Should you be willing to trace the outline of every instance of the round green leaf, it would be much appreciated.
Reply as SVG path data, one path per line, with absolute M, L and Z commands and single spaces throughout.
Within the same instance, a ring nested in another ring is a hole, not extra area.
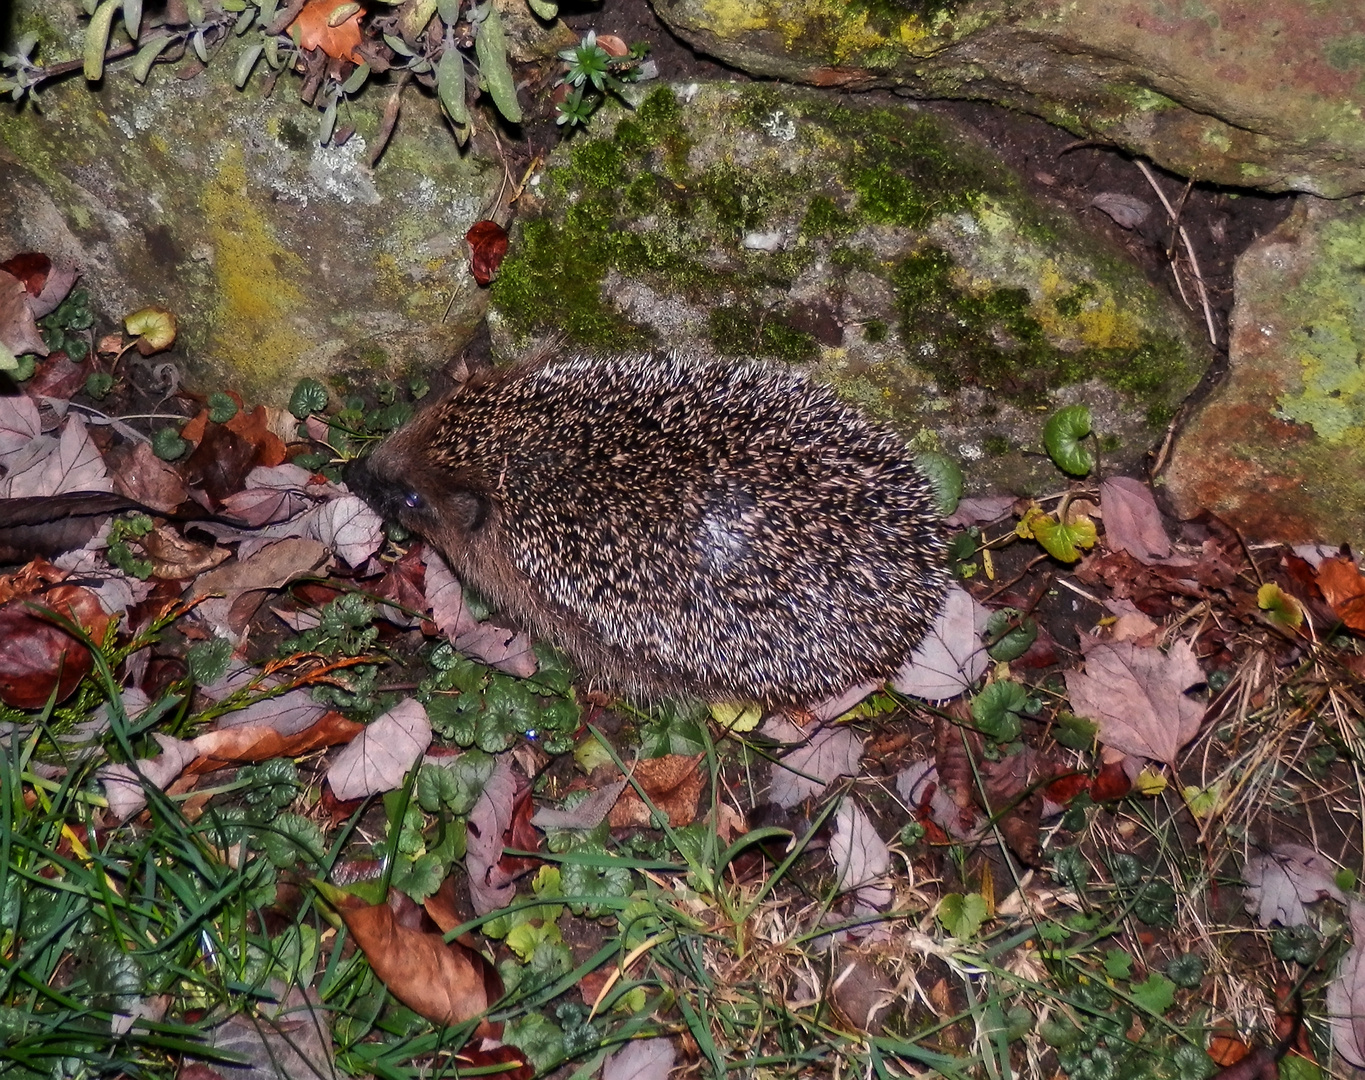
M 996 742 L 1005 743 L 1018 738 L 1022 727 L 1019 714 L 1026 706 L 1028 695 L 1022 686 L 1009 680 L 1000 680 L 988 686 L 972 700 L 970 710 L 979 731 Z
M 231 420 L 238 413 L 238 406 L 235 400 L 229 395 L 223 392 L 214 392 L 209 395 L 207 401 L 210 420 L 215 423 L 224 424 Z
M 991 659 L 1000 662 L 1007 662 L 1022 656 L 1031 646 L 1038 637 L 1037 624 L 1033 618 L 1024 616 L 1017 609 L 1004 608 L 991 613 L 987 625 L 987 637 L 990 642 L 987 651 Z
M 1088 407 L 1081 405 L 1072 405 L 1061 409 L 1052 415 L 1045 425 L 1043 436 L 1045 448 L 1055 463 L 1067 473 L 1078 476 L 1088 475 L 1093 466 L 1093 460 L 1090 454 L 1081 444 L 1081 440 L 1091 433 L 1092 417 Z
M 956 461 L 944 454 L 927 451 L 916 455 L 916 463 L 924 474 L 934 492 L 935 502 L 940 515 L 945 517 L 951 515 L 956 509 L 964 488 L 964 479 L 962 471 Z
M 297 419 L 302 420 L 313 414 L 321 411 L 326 407 L 328 398 L 327 390 L 317 379 L 303 378 L 295 386 L 288 405 L 289 410 Z
M 157 457 L 166 461 L 174 461 L 183 456 L 189 449 L 190 444 L 183 438 L 175 427 L 165 427 L 158 430 L 152 438 L 152 449 Z
M 115 380 L 111 374 L 104 372 L 92 372 L 87 377 L 85 387 L 86 393 L 95 400 L 101 400 L 112 390 Z

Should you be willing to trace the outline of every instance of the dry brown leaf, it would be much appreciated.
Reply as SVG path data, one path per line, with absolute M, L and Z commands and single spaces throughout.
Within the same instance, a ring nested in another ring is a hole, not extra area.
M 175 468 L 156 457 L 149 443 L 137 441 L 117 465 L 113 474 L 114 488 L 124 495 L 152 509 L 167 513 L 176 509 L 188 498 L 188 489 L 181 475 Z
M 350 720 L 335 712 L 328 712 L 314 724 L 295 735 L 284 735 L 274 728 L 257 724 L 244 725 L 207 732 L 195 738 L 192 743 L 198 756 L 186 771 L 197 774 L 236 764 L 262 761 L 277 757 L 297 757 L 318 749 L 349 742 L 362 732 L 366 726 Z
M 263 1001 L 249 1014 L 236 1014 L 208 1031 L 208 1045 L 216 1051 L 237 1055 L 243 1063 L 225 1070 L 226 1075 L 248 1078 L 295 1078 L 313 1080 L 324 1080 L 338 1076 L 333 1064 L 333 1043 L 328 1019 L 331 1011 L 322 1005 L 313 989 L 293 986 L 286 991 L 283 983 L 272 979 L 272 990 L 277 1002 Z M 176 1080 L 186 1080 L 186 1069 L 182 1068 Z
M 156 527 L 138 541 L 152 563 L 152 576 L 160 580 L 184 580 L 198 575 L 218 565 L 230 557 L 231 553 L 227 548 L 206 545 L 187 540 L 169 526 L 164 525 Z
M 288 30 L 302 50 L 320 49 L 328 56 L 359 64 L 364 61 L 358 50 L 362 40 L 360 25 L 363 9 L 357 9 L 336 26 L 328 25 L 338 8 L 346 7 L 350 0 L 309 0 Z
M 104 788 L 110 817 L 117 822 L 124 821 L 141 811 L 146 804 L 147 796 L 138 772 L 149 783 L 163 791 L 179 776 L 197 755 L 192 743 L 154 732 L 154 736 L 161 748 L 161 753 L 155 758 L 138 760 L 136 772 L 132 765 L 122 763 L 105 766 L 98 770 L 97 776 Z
M 19 709 L 43 708 L 55 690 L 58 703 L 70 695 L 94 666 L 90 651 L 77 639 L 43 615 L 44 611 L 79 624 L 93 641 L 102 642 L 111 620 L 94 592 L 77 585 L 59 584 L 41 593 L 17 596 L 0 606 L 0 701 Z
M 0 482 L 0 498 L 47 496 L 76 491 L 113 491 L 113 484 L 100 453 L 90 439 L 82 418 L 69 414 L 59 438 L 40 434 L 3 462 L 8 470 Z
M 855 914 L 864 914 L 885 909 L 894 897 L 893 889 L 883 880 L 891 869 L 890 851 L 866 814 L 852 799 L 844 797 L 835 812 L 835 829 L 829 844 L 829 851 L 836 868 L 837 887 L 841 891 L 855 891 Z
M 569 829 L 586 830 L 594 828 L 604 820 L 627 785 L 626 779 L 604 785 L 570 810 L 543 808 L 536 811 L 530 820 L 533 825 L 542 829 Z
M 464 600 L 462 585 L 437 553 L 429 549 L 424 554 L 426 565 L 424 584 L 426 602 L 432 611 L 432 619 L 459 652 L 484 661 L 509 674 L 524 678 L 534 674 L 538 666 L 529 636 L 486 622 L 481 623 L 474 618 Z
M 650 797 L 656 807 L 666 815 L 671 826 L 678 827 L 690 824 L 696 820 L 698 803 L 705 781 L 704 771 L 698 767 L 702 756 L 670 755 L 638 761 L 631 770 L 632 775 Z M 650 824 L 650 811 L 633 787 L 624 789 L 608 815 L 611 826 L 616 828 Z
M 432 740 L 432 730 L 424 705 L 411 697 L 399 703 L 367 726 L 361 734 L 337 755 L 327 773 L 327 779 L 336 797 L 344 801 L 389 791 L 401 785 L 406 774 L 422 757 Z
M 1040 829 L 1042 817 L 1043 800 L 1036 788 L 1039 770 L 1039 757 L 1036 750 L 1027 747 L 1019 752 L 994 761 L 983 761 L 980 766 L 984 781 L 985 795 L 992 815 L 1000 815 L 999 826 L 1007 844 L 1026 866 L 1040 866 Z
M 1317 570 L 1317 581 L 1327 603 L 1338 617 L 1350 628 L 1358 632 L 1365 632 L 1365 575 L 1361 574 L 1354 560 L 1339 556 L 1322 560 Z
M 1189 642 L 1177 641 L 1167 653 L 1126 642 L 1084 644 L 1085 672 L 1069 671 L 1064 674 L 1073 711 L 1096 722 L 1100 741 L 1126 753 L 1173 765 L 1179 750 L 1197 735 L 1205 706 L 1183 692 L 1205 679 Z
M 675 1061 L 675 1050 L 671 1041 L 663 1038 L 634 1039 L 609 1056 L 603 1064 L 602 1080 L 667 1080 Z
M 503 994 L 498 973 L 481 954 L 457 942 L 446 943 L 440 933 L 426 933 L 400 925 L 388 903 L 370 906 L 356 897 L 328 889 L 327 898 L 335 907 L 376 975 L 399 1001 L 436 1025 L 456 1025 L 480 1015 Z M 475 1031 L 476 1036 L 496 1038 L 501 1035 L 501 1024 L 495 1025 L 484 1019 Z
M 1106 479 L 1100 483 L 1100 496 L 1106 539 L 1111 549 L 1128 551 L 1145 564 L 1164 559 L 1172 552 L 1154 496 L 1146 485 L 1134 479 L 1120 476 Z
M 14 457 L 36 438 L 41 435 L 41 422 L 37 407 L 33 400 L 24 395 L 0 396 L 0 463 L 7 471 L 12 468 Z

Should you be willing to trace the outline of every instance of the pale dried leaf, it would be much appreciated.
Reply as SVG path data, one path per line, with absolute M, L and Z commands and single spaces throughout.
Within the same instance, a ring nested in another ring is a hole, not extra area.
M 12 469 L 11 457 L 41 435 L 41 425 L 37 405 L 26 395 L 0 396 L 0 464 L 7 469 Z
M 291 538 L 274 543 L 252 558 L 233 561 L 200 576 L 190 587 L 187 595 L 192 600 L 207 596 L 222 595 L 230 599 L 247 592 L 278 589 L 298 577 L 310 575 L 326 562 L 327 553 L 323 545 L 315 539 Z
M 384 539 L 382 519 L 358 496 L 344 495 L 324 503 L 316 509 L 316 536 L 352 568 L 362 563 L 378 550 Z
M 400 786 L 408 770 L 421 759 L 432 739 L 432 732 L 425 708 L 416 699 L 406 699 L 368 725 L 364 732 L 340 751 L 328 771 L 327 778 L 337 799 L 344 801 L 392 790 Z
M 961 528 L 993 522 L 1012 512 L 1017 497 L 1010 495 L 995 496 L 967 497 L 960 500 L 954 513 L 944 521 L 950 527 Z
M 769 799 L 783 808 L 791 808 L 812 795 L 817 794 L 840 776 L 858 776 L 864 739 L 849 727 L 823 728 L 817 731 L 806 741 L 806 734 L 789 721 L 779 717 L 772 717 L 760 729 L 760 733 L 782 743 L 801 743 L 785 754 L 773 765 Z
M 519 780 L 509 755 L 500 755 L 493 770 L 468 818 L 466 864 L 472 905 L 476 914 L 480 916 L 507 906 L 515 894 L 515 886 L 511 877 L 500 869 L 504 836 L 512 820 Z
M 940 701 L 957 696 L 974 684 L 985 671 L 989 660 L 981 641 L 990 613 L 958 585 L 949 587 L 943 610 L 924 640 L 892 680 L 892 685 L 897 691 L 934 701 Z
M 882 686 L 885 680 L 873 679 L 856 685 L 838 694 L 810 707 L 809 711 L 815 720 L 822 723 L 836 719 Z
M 835 829 L 830 841 L 830 855 L 836 867 L 836 877 L 840 891 L 859 890 L 861 899 L 868 900 L 861 892 L 889 873 L 891 866 L 890 852 L 864 811 L 853 800 L 844 797 L 835 813 Z
M 1344 1059 L 1358 1068 L 1365 1068 L 1365 903 L 1353 899 L 1348 906 L 1353 945 L 1340 960 L 1337 977 L 1327 987 L 1326 1004 L 1332 1030 L 1333 1046 Z
M 163 752 L 155 758 L 138 760 L 136 772 L 130 764 L 113 764 L 102 768 L 96 773 L 104 787 L 110 815 L 121 822 L 141 811 L 146 804 L 147 795 L 138 773 L 149 783 L 162 791 L 197 757 L 193 744 L 158 733 L 153 734 Z
M 24 460 L 24 454 L 16 455 L 9 472 L 0 483 L 0 497 L 17 497 L 49 496 L 72 491 L 113 491 L 113 485 L 99 451 L 90 439 L 84 423 L 78 415 L 68 416 L 60 438 L 55 440 L 45 437 L 33 440 L 28 446 L 42 451 Z
M 1165 559 L 1171 554 L 1171 546 L 1153 495 L 1145 484 L 1128 477 L 1112 477 L 1100 482 L 1100 496 L 1106 539 L 1112 550 L 1129 552 L 1141 562 L 1150 563 Z
M 1264 928 L 1276 922 L 1285 927 L 1299 926 L 1309 920 L 1304 905 L 1328 897 L 1345 904 L 1346 898 L 1335 882 L 1336 867 L 1313 849 L 1301 845 L 1285 843 L 1276 845 L 1268 852 L 1258 853 L 1248 858 L 1242 875 L 1246 883 L 1246 907 Z
M 531 824 L 542 829 L 569 829 L 586 830 L 593 829 L 605 819 L 628 782 L 623 780 L 602 786 L 570 810 L 561 810 L 543 807 L 537 810 L 531 819 Z
M 1180 640 L 1167 652 L 1126 642 L 1086 644 L 1093 639 L 1083 639 L 1085 672 L 1068 671 L 1064 674 L 1073 711 L 1096 722 L 1100 741 L 1123 752 L 1174 765 L 1177 753 L 1197 734 L 1205 706 L 1183 692 L 1205 680 L 1191 646 Z
M 671 1040 L 660 1038 L 632 1040 L 608 1057 L 603 1064 L 602 1080 L 666 1080 L 674 1065 L 676 1053 Z
M 297 517 L 310 508 L 311 504 L 306 497 L 293 490 L 262 486 L 248 488 L 225 497 L 222 501 L 222 508 L 225 514 L 250 526 L 258 526 L 290 520 Z
M 327 713 L 327 707 L 313 699 L 307 690 L 295 689 L 278 696 L 254 702 L 241 709 L 221 715 L 214 726 L 219 729 L 246 726 L 257 726 L 268 727 L 285 736 L 294 735 L 309 728 Z
M 263 1002 L 249 1014 L 238 1014 L 209 1030 L 209 1046 L 218 1051 L 236 1055 L 245 1063 L 223 1070 L 235 1080 L 330 1080 L 338 1075 L 333 1062 L 333 1044 L 326 1010 L 312 988 L 291 987 L 286 993 L 284 985 L 275 979 L 271 987 L 278 1002 Z

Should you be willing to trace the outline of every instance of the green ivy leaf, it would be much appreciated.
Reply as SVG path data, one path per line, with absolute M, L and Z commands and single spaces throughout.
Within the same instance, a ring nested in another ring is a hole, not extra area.
M 1205 973 L 1205 964 L 1198 954 L 1190 953 L 1172 958 L 1166 966 L 1166 974 L 1176 986 L 1188 989 L 1192 989 L 1199 986 Z
M 1045 426 L 1043 434 L 1044 445 L 1049 455 L 1058 466 L 1069 474 L 1079 476 L 1087 475 L 1093 467 L 1093 460 L 1090 454 L 1081 444 L 1081 440 L 1091 433 L 1092 417 L 1089 408 L 1082 405 L 1074 405 L 1060 409 L 1050 417 Z
M 185 455 L 189 449 L 190 445 L 180 434 L 176 428 L 167 426 L 160 429 L 155 433 L 152 439 L 152 448 L 155 455 L 159 458 L 166 461 L 174 461 Z
M 1159 973 L 1151 973 L 1144 983 L 1131 986 L 1130 994 L 1134 1001 L 1154 1014 L 1164 1014 L 1174 1004 L 1176 985 Z
M 937 510 L 941 516 L 947 517 L 955 511 L 964 489 L 964 478 L 961 468 L 955 460 L 941 453 L 927 451 L 916 455 L 915 461 L 930 484 L 933 491 Z
M 508 61 L 508 43 L 496 5 L 488 4 L 486 16 L 479 25 L 475 42 L 475 49 L 479 67 L 495 106 L 509 123 L 518 124 L 522 119 L 522 113 L 516 94 L 515 82 Z
M 991 642 L 987 650 L 989 657 L 998 662 L 1007 662 L 1018 658 L 1027 652 L 1037 638 L 1038 632 L 1036 621 L 1014 608 L 1002 608 L 991 613 L 987 625 L 987 637 Z
M 1016 529 L 1019 534 L 1036 539 L 1047 553 L 1060 561 L 1068 563 L 1075 562 L 1080 558 L 1081 550 L 1093 547 L 1097 539 L 1097 530 L 1093 521 L 1085 515 L 1079 515 L 1067 523 L 1062 523 L 1036 506 L 1028 510 Z
M 1022 729 L 1020 714 L 1027 704 L 1028 694 L 1022 686 L 1009 680 L 1000 680 L 989 685 L 971 701 L 970 710 L 978 730 L 995 742 L 1006 743 L 1018 738 Z
M 1057 713 L 1052 731 L 1053 738 L 1060 744 L 1070 749 L 1085 751 L 1092 749 L 1099 728 L 1094 722 L 1065 711 Z
M 308 818 L 290 812 L 271 817 L 268 830 L 263 830 L 260 836 L 261 848 L 272 864 L 281 870 L 294 867 L 301 858 L 312 864 L 320 864 L 325 855 L 327 847 L 325 837 L 317 824 Z
M 85 387 L 86 392 L 93 400 L 102 400 L 112 390 L 115 380 L 111 374 L 104 372 L 92 372 L 87 377 Z
M 974 937 L 987 917 L 988 909 L 985 898 L 978 893 L 964 894 L 951 893 L 944 896 L 940 904 L 937 917 L 944 928 L 951 936 L 960 940 L 966 940 Z
M 289 410 L 297 419 L 302 420 L 313 414 L 325 409 L 328 399 L 327 389 L 318 380 L 306 377 L 299 380 L 292 393 L 288 405 Z
M 1132 973 L 1133 957 L 1126 950 L 1118 949 L 1109 949 L 1106 954 L 1104 961 L 1104 969 L 1109 978 L 1120 979 L 1128 979 Z
M 393 886 L 408 896 L 415 902 L 420 904 L 437 892 L 448 872 L 448 868 L 436 854 L 427 852 L 410 861 L 403 859 L 397 861 L 392 881 Z

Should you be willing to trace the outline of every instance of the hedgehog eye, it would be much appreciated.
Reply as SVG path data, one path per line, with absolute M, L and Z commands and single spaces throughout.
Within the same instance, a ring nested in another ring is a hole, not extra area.
M 417 510 L 424 508 L 425 503 L 422 497 L 416 491 L 407 491 L 404 496 L 404 504 L 408 509 Z

